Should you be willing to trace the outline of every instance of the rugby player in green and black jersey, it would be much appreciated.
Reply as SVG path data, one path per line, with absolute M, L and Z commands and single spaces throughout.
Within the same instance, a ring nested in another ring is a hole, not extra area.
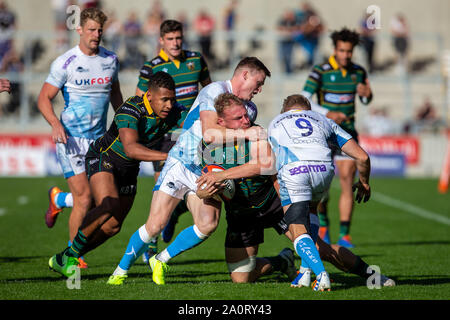
M 159 41 L 161 49 L 158 55 L 152 59 L 144 63 L 140 70 L 138 83 L 136 89 L 136 95 L 140 96 L 144 93 L 149 78 L 154 72 L 163 71 L 171 75 L 175 82 L 176 90 L 176 100 L 189 110 L 196 98 L 200 90 L 199 85 L 203 87 L 211 83 L 211 80 L 207 64 L 203 57 L 199 52 L 182 50 L 183 42 L 183 26 L 179 21 L 173 20 L 164 20 L 160 26 L 160 36 Z M 187 211 L 186 203 L 182 200 L 174 211 L 171 218 L 168 223 L 167 227 L 162 231 L 162 237 L 165 242 L 170 242 L 173 235 L 175 225 L 177 222 L 179 215 Z M 155 146 L 155 150 L 159 150 L 163 152 L 168 152 L 174 145 L 176 141 L 176 134 L 172 130 Z M 153 239 L 149 246 L 149 251 L 143 255 L 145 263 L 154 254 L 157 252 L 157 239 Z M 165 161 L 153 161 L 154 175 L 156 182 L 164 165 Z
M 202 198 L 215 197 L 221 190 L 219 186 L 225 179 L 233 179 L 235 186 L 235 194 L 231 200 L 222 197 L 226 211 L 227 229 L 225 243 L 225 255 L 232 282 L 253 282 L 261 276 L 269 274 L 274 271 L 281 271 L 287 274 L 291 281 L 296 275 L 297 270 L 294 264 L 292 252 L 289 248 L 285 248 L 276 257 L 256 258 L 259 245 L 264 242 L 264 228 L 273 228 L 280 234 L 284 234 L 292 241 L 292 237 L 284 218 L 284 213 L 278 193 L 278 184 L 272 168 L 274 159 L 270 146 L 264 139 L 253 143 L 246 140 L 239 140 L 232 144 L 207 144 L 203 139 L 199 147 L 199 156 L 203 165 L 216 164 L 227 170 L 220 172 L 211 172 L 199 177 L 197 195 Z M 368 279 L 373 273 L 368 264 L 359 257 L 347 249 L 335 244 L 329 245 L 317 237 L 317 248 L 322 259 L 331 263 L 340 270 L 358 275 L 364 279 Z M 218 97 L 215 105 L 218 115 L 218 124 L 231 129 L 244 129 L 251 125 L 245 115 L 245 111 L 232 94 L 223 94 Z M 381 274 L 380 286 L 393 286 L 396 282 Z M 319 226 L 316 217 L 316 231 Z
M 171 76 L 164 72 L 157 72 L 149 78 L 148 89 L 142 97 L 134 96 L 130 98 L 120 106 L 108 131 L 90 145 L 85 164 L 90 185 L 95 201 L 95 207 L 88 212 L 71 245 L 62 252 L 53 256 L 49 262 L 49 267 L 67 277 L 74 273 L 79 257 L 100 245 L 119 232 L 122 224 L 133 204 L 137 188 L 137 178 L 141 161 L 163 160 L 167 158 L 167 153 L 151 149 L 170 130 L 175 127 L 181 127 L 187 111 L 182 105 L 176 103 L 175 94 L 175 84 Z
M 333 32 L 331 36 L 334 46 L 334 54 L 330 56 L 328 60 L 322 64 L 314 66 L 307 79 L 302 92 L 311 102 L 313 110 L 323 114 L 337 123 L 358 142 L 358 134 L 355 128 L 356 97 L 359 96 L 360 101 L 364 104 L 369 104 L 373 96 L 366 72 L 364 68 L 352 62 L 353 49 L 359 42 L 359 34 L 344 27 L 342 30 Z M 339 150 L 334 149 L 334 158 L 339 174 L 341 189 L 341 193 L 339 201 L 340 221 L 340 230 L 338 244 L 349 248 L 353 247 L 350 235 L 350 226 L 354 204 L 352 187 L 356 172 L 355 160 Z M 319 206 L 320 229 L 319 234 L 323 240 L 330 244 L 329 229 L 329 221 L 327 215 L 327 207 L 328 199 L 324 199 Z M 318 104 L 312 102 L 312 97 L 316 93 Z

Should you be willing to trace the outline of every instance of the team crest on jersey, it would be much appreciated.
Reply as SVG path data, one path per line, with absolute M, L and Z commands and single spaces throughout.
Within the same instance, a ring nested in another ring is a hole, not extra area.
M 103 167 L 106 169 L 111 169 L 112 168 L 112 164 L 106 161 L 103 162 Z
M 152 64 L 155 65 L 156 65 L 162 62 L 163 61 L 159 58 L 154 58 L 156 59 L 152 60 Z
M 195 66 L 194 62 L 189 62 L 186 64 L 189 70 L 192 71 L 194 70 Z
M 352 74 L 351 77 L 351 79 L 355 84 L 357 80 L 357 78 L 356 74 Z
M 330 76 L 330 80 L 334 82 L 336 78 L 334 77 L 336 76 L 332 75 Z

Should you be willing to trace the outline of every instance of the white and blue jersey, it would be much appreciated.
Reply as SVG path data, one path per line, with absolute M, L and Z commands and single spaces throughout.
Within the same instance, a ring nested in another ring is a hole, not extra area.
M 332 151 L 329 144 L 332 144 L 340 148 L 352 137 L 332 120 L 319 113 L 309 110 L 291 110 L 277 116 L 270 124 L 268 130 L 269 141 L 277 158 L 276 165 L 278 171 L 286 164 L 296 161 L 332 161 Z
M 201 175 L 201 170 L 200 161 L 198 155 L 198 149 L 199 144 L 202 139 L 202 130 L 200 118 L 200 111 L 212 111 L 216 112 L 214 105 L 215 100 L 220 94 L 227 93 L 232 93 L 232 86 L 230 80 L 227 81 L 219 81 L 211 83 L 202 89 L 193 104 L 184 122 L 181 135 L 179 137 L 176 143 L 169 152 L 169 156 L 174 158 L 181 162 L 184 166 L 197 175 Z M 257 111 L 256 105 L 249 101 L 246 106 L 250 121 L 252 122 L 256 121 Z
M 111 85 L 118 79 L 119 63 L 116 55 L 112 52 L 100 47 L 97 55 L 93 56 L 89 56 L 84 54 L 77 45 L 59 57 L 52 63 L 50 73 L 46 82 L 62 90 L 65 106 L 60 116 L 61 122 L 69 136 L 90 139 L 97 139 L 106 131 L 108 106 L 109 108 Z
M 352 137 L 333 121 L 316 112 L 308 110 L 291 110 L 277 116 L 270 124 L 268 130 L 269 141 L 276 157 L 276 166 L 278 173 L 278 180 L 280 187 L 280 198 L 283 206 L 300 201 L 317 201 L 327 194 L 334 174 L 331 145 L 341 148 Z

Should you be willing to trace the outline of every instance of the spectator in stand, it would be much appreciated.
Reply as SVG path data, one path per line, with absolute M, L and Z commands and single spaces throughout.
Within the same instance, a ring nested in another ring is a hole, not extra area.
M 0 64 L 0 73 L 14 73 L 18 74 L 23 72 L 24 66 L 21 58 L 17 52 L 14 45 L 13 45 L 3 58 Z M 2 113 L 14 113 L 19 107 L 21 102 L 21 98 L 23 85 L 18 81 L 10 80 L 10 87 L 9 91 L 10 95 L 8 103 L 3 107 Z
M 235 55 L 234 51 L 235 43 L 234 33 L 236 26 L 237 16 L 237 12 L 238 0 L 230 0 L 229 5 L 225 9 L 224 29 L 227 33 L 227 47 L 228 51 L 227 54 L 227 58 L 225 62 L 226 66 L 229 66 L 231 62 Z
M 366 13 L 360 23 L 360 39 L 362 47 L 365 52 L 367 66 L 369 73 L 373 72 L 375 67 L 373 57 L 376 42 L 375 41 L 375 33 L 376 29 L 368 25 L 368 19 L 371 15 Z
M 438 115 L 435 107 L 427 95 L 422 105 L 417 109 L 415 117 L 413 121 L 406 124 L 404 131 L 407 133 L 417 134 L 425 131 L 437 133 L 441 127 L 445 127 L 445 123 Z
M 125 49 L 124 68 L 139 68 L 144 63 L 144 59 L 143 55 L 140 50 L 141 30 L 141 25 L 137 18 L 137 14 L 133 11 L 129 13 L 128 17 L 123 26 L 124 35 L 125 43 Z
M 120 46 L 122 34 L 123 31 L 121 22 L 118 20 L 114 11 L 112 11 L 107 14 L 108 20 L 105 22 L 103 40 L 106 46 L 110 48 L 113 52 L 117 52 Z
M 143 33 L 148 40 L 149 48 L 147 54 L 148 59 L 155 56 L 160 51 L 161 47 L 159 42 L 160 32 L 160 27 L 161 23 L 165 20 L 166 14 L 159 0 L 155 0 L 152 5 L 148 11 L 146 20 L 143 26 Z
M 198 39 L 201 49 L 201 51 L 205 58 L 212 63 L 214 62 L 215 58 L 211 48 L 212 44 L 212 37 L 215 26 L 215 22 L 212 16 L 204 9 L 201 9 L 195 20 L 194 25 L 196 31 L 198 35 Z
M 320 17 L 308 2 L 304 2 L 300 11 L 296 13 L 297 18 L 298 32 L 294 40 L 305 50 L 307 55 L 306 62 L 304 66 L 307 68 L 311 68 L 314 63 L 315 57 L 319 43 L 320 36 L 324 29 L 323 23 Z
M 101 9 L 102 7 L 101 1 L 99 0 L 78 0 L 79 5 L 81 5 L 81 10 L 83 10 L 89 8 L 97 8 Z
M 397 60 L 399 64 L 405 68 L 407 63 L 407 55 L 409 47 L 409 28 L 406 19 L 404 15 L 398 12 L 392 19 L 390 23 L 390 27 L 394 49 L 397 54 Z
M 149 49 L 147 53 L 148 58 L 155 56 L 159 52 L 160 48 L 159 40 L 160 34 L 160 25 L 162 22 L 160 13 L 150 10 L 149 9 L 146 20 L 143 26 L 143 32 L 147 40 L 149 45 Z
M 396 126 L 395 124 L 389 116 L 388 111 L 386 107 L 380 108 L 373 108 L 369 110 L 369 115 L 365 117 L 363 124 L 364 132 L 369 135 L 375 137 L 380 137 L 385 136 L 392 135 L 397 133 Z
M 183 37 L 182 50 L 189 50 L 190 48 L 190 44 L 189 40 L 190 38 L 186 35 L 189 35 L 190 24 L 189 22 L 186 14 L 185 11 L 180 11 L 177 17 L 176 21 L 178 21 L 182 24 L 183 30 Z
M 0 63 L 8 52 L 11 50 L 13 43 L 13 34 L 16 28 L 16 19 L 15 15 L 8 7 L 6 1 L 0 0 Z
M 288 9 L 284 13 L 282 17 L 278 22 L 277 29 L 280 35 L 279 46 L 280 56 L 285 72 L 289 74 L 293 72 L 292 61 L 292 56 L 295 42 L 294 39 L 294 33 L 296 29 L 296 19 L 295 14 L 293 10 Z

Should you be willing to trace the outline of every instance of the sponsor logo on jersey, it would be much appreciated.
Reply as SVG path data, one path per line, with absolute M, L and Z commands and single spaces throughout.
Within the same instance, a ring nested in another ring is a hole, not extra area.
M 179 96 L 189 94 L 193 92 L 197 92 L 198 90 L 198 89 L 197 85 L 189 85 L 191 86 L 187 86 L 176 88 L 176 96 Z
M 333 103 L 340 104 L 348 103 L 354 101 L 354 94 L 340 94 L 330 93 L 326 93 L 324 96 L 325 101 Z
M 111 82 L 111 78 L 109 77 L 98 77 L 100 78 L 82 79 L 77 79 L 75 80 L 75 84 L 79 86 L 86 85 L 96 85 L 96 84 L 100 85 L 107 84 Z
M 295 175 L 303 173 L 316 172 L 324 172 L 327 170 L 325 165 L 321 164 L 323 165 L 303 165 L 289 169 L 289 173 L 292 175 Z
M 83 68 L 82 66 L 78 66 L 76 69 L 77 72 L 89 72 L 89 69 Z
M 102 69 L 103 71 L 108 70 L 113 68 L 114 62 L 110 63 L 101 63 Z

